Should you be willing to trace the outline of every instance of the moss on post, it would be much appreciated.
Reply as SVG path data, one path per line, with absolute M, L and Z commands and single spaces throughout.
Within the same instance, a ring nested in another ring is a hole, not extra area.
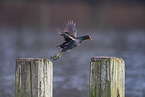
M 92 59 L 91 57 L 90 68 L 90 75 L 89 92 L 89 97 L 125 97 L 125 64 L 123 59 L 122 58 L 110 57 L 93 57 Z
M 17 59 L 16 64 L 15 81 L 15 97 L 52 97 L 52 88 L 53 72 L 53 66 L 51 61 L 47 59 L 41 59 L 25 58 L 27 59 L 20 58 L 22 59 Z

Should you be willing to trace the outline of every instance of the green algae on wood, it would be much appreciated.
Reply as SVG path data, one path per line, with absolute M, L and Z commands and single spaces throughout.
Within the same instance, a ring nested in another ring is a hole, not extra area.
M 123 59 L 122 58 L 112 57 L 93 57 L 92 59 L 91 57 L 90 68 L 90 75 L 89 92 L 89 97 L 125 97 L 125 64 Z
M 17 59 L 16 63 L 15 80 L 15 97 L 52 97 L 52 91 L 53 71 L 53 66 L 51 61 L 47 59 L 43 59 L 29 58 L 19 58 L 21 59 Z

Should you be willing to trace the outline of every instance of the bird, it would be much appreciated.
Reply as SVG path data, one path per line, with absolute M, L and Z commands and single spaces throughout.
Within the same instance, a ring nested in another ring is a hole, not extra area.
M 61 44 L 55 47 L 57 47 L 61 48 L 61 49 L 57 54 L 57 55 L 50 57 L 50 59 L 55 60 L 59 59 L 61 57 L 62 53 L 63 53 L 72 49 L 79 46 L 82 42 L 83 41 L 88 39 L 92 40 L 92 39 L 89 35 L 79 36 L 78 38 L 77 34 L 76 23 L 75 23 L 71 20 L 69 21 L 65 24 L 64 29 L 61 29 L 57 28 L 57 32 L 64 38 L 64 42 Z

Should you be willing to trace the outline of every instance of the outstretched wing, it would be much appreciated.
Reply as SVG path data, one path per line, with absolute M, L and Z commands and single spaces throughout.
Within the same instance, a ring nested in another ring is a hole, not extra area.
M 77 36 L 77 32 L 76 25 L 73 21 L 69 20 L 71 21 L 67 22 L 67 24 L 66 24 L 64 29 L 63 32 L 74 38 L 78 37 Z
M 63 37 L 65 41 L 75 40 L 73 37 L 65 33 L 60 29 L 56 28 L 58 29 L 56 29 L 59 34 Z

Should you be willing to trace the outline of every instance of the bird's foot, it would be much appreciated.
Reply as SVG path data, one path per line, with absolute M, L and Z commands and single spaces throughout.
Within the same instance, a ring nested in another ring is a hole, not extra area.
M 61 57 L 62 53 L 60 53 L 59 56 L 55 57 L 53 60 L 53 61 L 59 59 Z
M 62 50 L 60 50 L 57 55 L 50 57 L 50 59 L 54 60 L 52 61 L 59 59 L 60 58 L 62 54 Z
M 56 55 L 52 56 L 51 55 L 50 59 L 53 59 L 57 57 Z

